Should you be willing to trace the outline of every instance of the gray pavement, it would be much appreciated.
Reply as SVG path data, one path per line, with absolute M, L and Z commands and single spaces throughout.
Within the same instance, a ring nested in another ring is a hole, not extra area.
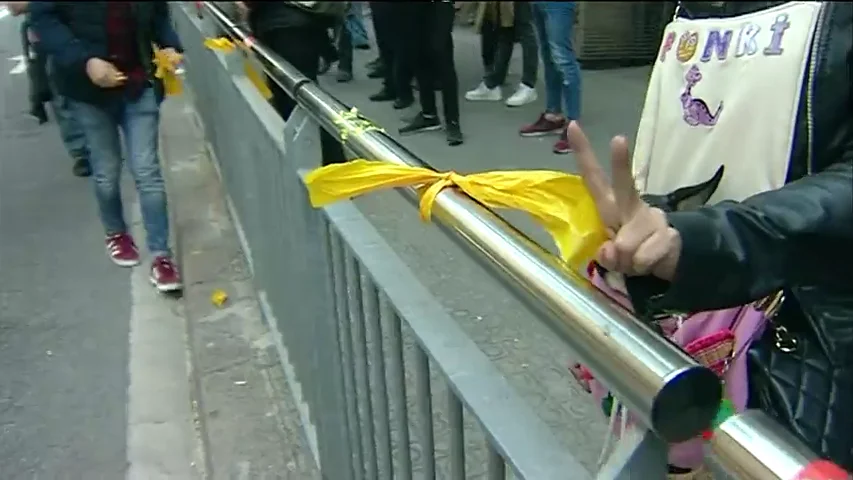
M 569 451 L 592 471 L 603 441 L 605 426 L 600 409 L 576 385 L 566 370 L 566 365 L 573 357 L 573 353 L 537 320 L 534 313 L 509 293 L 504 286 L 436 228 L 422 223 L 413 207 L 394 192 L 383 192 L 356 199 L 355 204 L 367 215 L 388 241 L 480 347 L 495 363 L 513 385 L 533 406 L 542 419 L 550 425 Z M 355 51 L 355 81 L 342 85 L 334 80 L 334 68 L 320 83 L 344 102 L 352 104 L 415 153 L 439 170 L 454 170 L 462 173 L 504 169 L 552 169 L 573 172 L 576 166 L 572 155 L 555 155 L 550 152 L 555 137 L 528 139 L 517 136 L 519 126 L 534 121 L 544 106 L 544 91 L 540 67 L 539 101 L 521 108 L 508 108 L 502 103 L 474 103 L 461 100 L 461 122 L 467 143 L 458 147 L 447 147 L 442 131 L 401 138 L 395 133 L 402 119 L 416 112 L 416 107 L 404 112 L 393 110 L 389 103 L 371 103 L 367 97 L 380 89 L 380 81 L 366 78 L 365 64 L 377 55 L 374 51 Z M 635 133 L 645 93 L 648 67 L 583 72 L 583 104 L 582 125 L 603 162 L 607 163 L 608 144 L 613 135 Z M 482 74 L 478 37 L 469 27 L 457 27 L 455 32 L 456 62 L 461 94 L 477 85 Z M 554 250 L 550 238 L 524 215 L 516 212 L 504 212 L 504 217 L 534 239 Z M 516 49 L 505 93 L 510 95 L 517 84 L 521 69 L 520 48 Z
M 103 234 L 96 216 L 90 182 L 71 176 L 71 163 L 53 125 L 38 126 L 35 120 L 24 116 L 28 106 L 26 74 L 10 75 L 15 62 L 6 59 L 20 54 L 17 19 L 0 19 L 0 113 L 0 309 L 0 479 L 62 478 L 121 479 L 126 468 L 126 446 L 129 320 L 131 307 L 130 271 L 114 267 L 104 256 Z

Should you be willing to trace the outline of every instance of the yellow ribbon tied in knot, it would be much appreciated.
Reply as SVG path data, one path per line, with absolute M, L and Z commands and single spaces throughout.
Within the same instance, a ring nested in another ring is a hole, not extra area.
M 311 204 L 316 208 L 384 188 L 419 187 L 421 196 L 419 208 L 421 218 L 426 221 L 430 220 L 434 201 L 444 188 L 457 188 L 489 208 L 505 208 L 526 211 L 550 234 L 559 249 L 561 258 L 575 270 L 583 269 L 606 239 L 606 231 L 598 215 L 596 207 L 580 176 L 560 172 L 539 170 L 497 171 L 463 175 L 453 172 L 437 172 L 424 168 L 397 165 L 391 163 L 359 159 L 344 163 L 325 166 L 311 171 L 305 179 Z
M 169 54 L 160 49 L 155 49 L 153 62 L 156 68 L 155 73 L 155 77 L 163 81 L 166 96 L 180 95 L 183 90 L 183 86 L 181 80 L 176 73 L 177 68 L 183 58 L 179 55 Z
M 263 75 L 257 70 L 248 57 L 244 57 L 243 64 L 244 74 L 266 101 L 272 98 L 272 92 L 267 84 Z M 248 48 L 244 43 L 224 37 L 206 38 L 203 45 L 207 48 L 227 54 L 232 52 L 238 48 L 248 52 Z

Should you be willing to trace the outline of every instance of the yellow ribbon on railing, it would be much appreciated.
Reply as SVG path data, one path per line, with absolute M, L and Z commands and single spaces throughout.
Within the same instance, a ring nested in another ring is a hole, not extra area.
M 457 188 L 487 207 L 515 209 L 527 212 L 550 234 L 559 249 L 561 258 L 576 271 L 584 268 L 607 237 L 593 201 L 581 177 L 560 172 L 539 170 L 497 171 L 463 175 L 453 172 L 437 172 L 424 168 L 397 165 L 391 163 L 358 159 L 346 163 L 329 165 L 314 170 L 307 175 L 306 182 L 311 204 L 316 208 L 384 188 L 419 187 L 421 198 L 419 208 L 421 218 L 426 221 L 430 220 L 434 201 L 444 188 Z
M 243 62 L 244 73 L 247 78 L 257 89 L 264 99 L 269 100 L 272 96 L 272 92 L 268 86 L 263 76 L 256 70 L 249 57 L 244 57 Z M 238 47 L 246 51 L 246 47 L 242 43 L 234 42 L 227 38 L 223 37 L 217 38 L 209 38 L 205 39 L 204 46 L 212 50 L 219 51 L 227 54 L 232 52 L 238 48 Z
M 355 106 L 350 109 L 351 110 L 340 112 L 334 121 L 339 130 L 342 142 L 346 142 L 351 134 L 357 136 L 370 131 L 376 131 L 381 132 L 385 130 L 377 126 L 372 122 L 361 114 Z
M 166 53 L 161 49 L 155 48 L 153 62 L 156 68 L 155 73 L 155 77 L 163 81 L 166 96 L 180 95 L 183 91 L 183 85 L 180 78 L 176 74 L 177 67 L 181 60 L 181 56 L 175 57 Z

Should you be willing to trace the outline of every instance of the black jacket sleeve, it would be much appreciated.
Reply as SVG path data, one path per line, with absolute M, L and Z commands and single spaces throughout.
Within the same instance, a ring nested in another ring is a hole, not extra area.
M 785 286 L 796 284 L 801 276 L 817 267 L 833 271 L 833 256 L 838 254 L 838 245 L 852 246 L 853 234 L 853 149 L 849 145 L 842 161 L 821 172 L 788 184 L 780 189 L 756 195 L 742 202 L 725 202 L 693 211 L 669 213 L 670 225 L 681 233 L 682 250 L 676 274 L 664 295 L 652 301 L 655 310 L 698 311 L 741 305 L 761 298 Z

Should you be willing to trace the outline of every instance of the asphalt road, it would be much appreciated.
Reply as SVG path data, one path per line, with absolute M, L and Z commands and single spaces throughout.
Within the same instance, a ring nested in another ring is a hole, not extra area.
M 0 479 L 66 478 L 107 479 L 123 478 L 126 467 L 126 408 L 129 320 L 131 307 L 129 270 L 117 269 L 105 258 L 102 231 L 97 218 L 89 181 L 71 176 L 71 162 L 59 138 L 55 123 L 39 126 L 35 120 L 26 116 L 28 87 L 26 73 L 13 74 L 21 52 L 18 18 L 0 18 L 0 200 Z

